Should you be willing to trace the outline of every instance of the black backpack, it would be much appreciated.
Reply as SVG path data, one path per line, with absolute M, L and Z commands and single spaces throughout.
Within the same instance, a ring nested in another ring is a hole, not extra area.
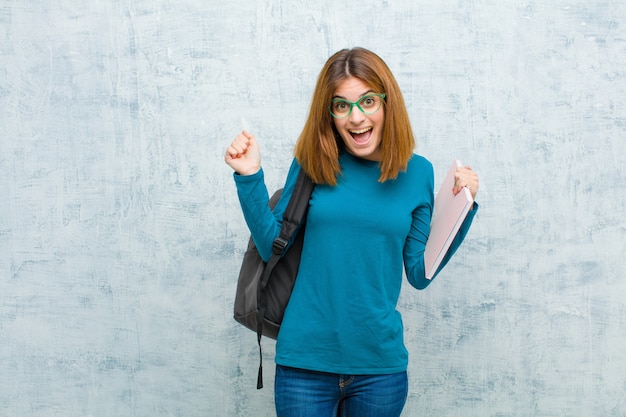
M 304 236 L 304 224 L 314 183 L 301 168 L 292 195 L 285 210 L 280 234 L 273 242 L 272 254 L 267 263 L 262 260 L 251 237 L 244 257 L 238 280 L 234 306 L 234 317 L 236 321 L 257 333 L 260 357 L 260 363 L 257 382 L 257 389 L 263 388 L 261 335 L 276 339 L 295 281 L 299 266 Z M 268 203 L 273 210 L 282 193 L 282 189 L 275 192 Z M 296 232 L 298 232 L 289 250 L 285 251 L 288 243 Z

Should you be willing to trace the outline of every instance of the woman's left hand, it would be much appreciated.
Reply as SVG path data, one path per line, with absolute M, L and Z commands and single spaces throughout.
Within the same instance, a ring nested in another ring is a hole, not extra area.
M 463 187 L 467 187 L 471 194 L 473 199 L 475 199 L 479 186 L 478 175 L 468 166 L 457 168 L 455 175 L 455 181 L 453 189 L 453 192 L 455 195 L 459 193 Z

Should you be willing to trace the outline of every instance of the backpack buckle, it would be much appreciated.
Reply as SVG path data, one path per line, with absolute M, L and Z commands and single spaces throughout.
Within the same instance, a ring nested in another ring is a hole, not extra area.
M 278 255 L 282 255 L 286 248 L 289 241 L 279 236 L 273 242 L 272 249 L 273 253 Z

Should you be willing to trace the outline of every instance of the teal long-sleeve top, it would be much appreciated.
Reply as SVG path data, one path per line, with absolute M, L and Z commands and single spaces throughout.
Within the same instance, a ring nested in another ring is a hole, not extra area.
M 379 183 L 379 163 L 357 158 L 345 152 L 340 157 L 341 172 L 336 186 L 316 185 L 311 197 L 298 276 L 278 334 L 275 362 L 280 365 L 323 372 L 358 375 L 395 373 L 407 370 L 408 353 L 404 345 L 401 315 L 396 309 L 404 271 L 410 284 L 418 289 L 425 289 L 432 281 L 425 278 L 424 265 L 424 251 L 429 232 L 434 200 L 434 178 L 432 165 L 424 157 L 413 155 L 405 172 L 401 172 L 397 179 Z M 293 190 L 300 167 L 295 159 L 290 169 L 281 198 L 273 212 L 268 207 L 269 198 L 262 170 L 251 176 L 234 176 L 244 216 L 260 254 L 266 260 L 270 258 L 273 239 L 278 236 L 283 213 Z M 474 204 L 440 266 L 439 272 L 450 259 L 467 234 L 478 206 Z

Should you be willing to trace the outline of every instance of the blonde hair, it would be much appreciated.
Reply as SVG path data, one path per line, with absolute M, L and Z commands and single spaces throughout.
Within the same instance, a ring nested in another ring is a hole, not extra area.
M 344 149 L 344 144 L 335 127 L 328 107 L 341 82 L 351 77 L 357 78 L 377 92 L 385 93 L 384 104 L 385 117 L 380 148 L 380 172 L 379 182 L 395 179 L 401 171 L 405 171 L 414 149 L 415 142 L 405 104 L 399 87 L 392 73 L 383 60 L 371 51 L 361 48 L 339 50 L 328 59 L 318 77 L 309 114 L 295 147 L 295 156 L 301 166 L 314 182 L 320 184 L 336 185 L 338 176 L 341 172 L 339 161 L 340 152 Z

